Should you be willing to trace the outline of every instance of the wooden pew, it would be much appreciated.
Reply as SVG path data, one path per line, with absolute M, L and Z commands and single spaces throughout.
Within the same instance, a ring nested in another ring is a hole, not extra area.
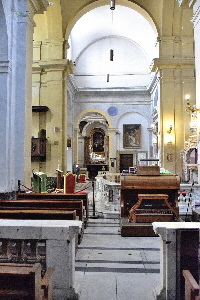
M 53 268 L 49 268 L 46 272 L 43 278 L 41 278 L 41 267 L 40 263 L 32 264 L 27 264 L 5 263 L 0 263 L 0 299 L 3 300 L 52 300 L 52 279 Z
M 189 270 L 183 270 L 183 272 L 182 272 L 185 279 L 185 300 L 198 300 L 200 299 L 199 292 L 199 286 L 198 284 L 192 275 Z
M 38 199 L 43 200 L 47 199 L 50 200 L 66 200 L 68 201 L 81 200 L 83 201 L 83 205 L 85 208 L 85 212 L 86 212 L 84 220 L 84 224 L 85 228 L 87 227 L 87 223 L 89 216 L 89 203 L 88 194 L 84 192 L 80 192 L 80 193 L 69 194 L 57 193 L 17 193 L 16 199 L 18 200 L 27 199 L 34 200 Z
M 73 200 L 69 201 L 65 200 L 58 200 L 48 199 L 42 200 L 38 199 L 34 200 L 26 199 L 21 200 L 0 200 L 0 218 L 7 219 L 43 219 L 48 220 L 46 219 L 65 220 L 81 220 L 83 225 L 78 236 L 77 241 L 80 245 L 84 232 L 84 219 L 85 221 L 84 213 L 83 200 Z
M 48 199 L 42 200 L 38 199 L 36 200 L 25 199 L 21 200 L 0 200 L 0 210 L 3 209 L 11 209 L 15 210 L 17 209 L 21 210 L 25 209 L 48 210 L 52 210 L 52 209 L 61 211 L 63 210 L 72 211 L 76 210 L 76 216 L 78 216 L 80 221 L 84 221 L 84 212 L 83 201 L 79 200 L 64 201 Z
M 71 211 L 63 210 L 50 209 L 52 210 L 44 209 L 16 209 L 10 208 L 12 209 L 0 209 L 0 219 L 25 219 L 44 220 L 77 220 L 76 214 L 76 210 Z

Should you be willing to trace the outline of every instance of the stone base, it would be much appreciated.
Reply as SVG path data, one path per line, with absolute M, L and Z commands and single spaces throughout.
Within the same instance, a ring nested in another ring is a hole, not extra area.
M 121 218 L 121 236 L 124 237 L 134 237 L 138 236 L 143 237 L 156 237 L 159 235 L 155 234 L 155 233 L 153 229 L 152 223 L 139 223 L 131 222 L 131 224 L 128 220 L 128 218 Z
M 12 200 L 16 199 L 16 192 L 14 191 L 12 192 L 10 192 L 0 193 L 0 199 L 5 200 Z

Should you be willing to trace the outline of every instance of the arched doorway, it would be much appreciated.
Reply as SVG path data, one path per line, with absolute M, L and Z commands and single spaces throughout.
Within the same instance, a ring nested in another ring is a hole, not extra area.
M 80 168 L 87 168 L 88 174 L 89 179 L 94 179 L 97 175 L 99 170 L 108 170 L 109 154 L 109 147 L 108 126 L 108 122 L 102 114 L 98 112 L 87 112 L 80 120 L 78 126 L 79 127 L 78 134 L 78 164 Z
M 76 86 L 74 97 L 72 97 L 74 116 L 76 118 L 84 112 L 93 109 L 108 114 L 113 126 L 109 126 L 107 135 L 105 132 L 105 140 L 109 145 L 108 149 L 100 154 L 90 150 L 93 148 L 92 140 L 93 136 L 92 130 L 102 127 L 89 124 L 90 122 L 85 123 L 85 119 L 79 119 L 79 125 L 74 126 L 75 130 L 78 131 L 78 137 L 74 136 L 78 141 L 78 151 L 74 150 L 74 163 L 81 165 L 86 165 L 98 162 L 104 163 L 110 167 L 108 171 L 118 172 L 117 163 L 117 151 L 121 151 L 130 152 L 130 149 L 123 147 L 123 143 L 119 145 L 123 139 L 123 130 L 118 128 L 118 123 L 121 117 L 128 112 L 141 113 L 148 111 L 148 120 L 151 116 L 151 92 L 147 87 L 152 79 L 152 75 L 149 68 L 152 58 L 158 56 L 158 49 L 155 44 L 157 33 L 156 28 L 152 20 L 149 22 L 150 18 L 145 11 L 135 4 L 134 9 L 128 7 L 128 0 L 126 6 L 118 6 L 114 12 L 111 12 L 109 5 L 104 5 L 91 10 L 76 22 L 70 34 L 70 56 L 74 64 L 74 73 L 68 77 L 68 83 L 72 91 Z M 148 124 L 142 124 L 142 138 L 149 142 L 151 140 L 145 137 L 150 133 L 147 130 Z M 141 151 L 149 152 L 149 145 L 145 142 L 141 142 L 139 146 Z M 128 123 L 128 119 L 124 120 L 125 124 L 135 124 L 136 120 L 135 118 Z M 80 135 L 80 125 L 85 127 L 82 130 L 82 138 Z M 89 133 L 85 134 L 88 128 L 90 128 Z M 112 58 L 110 57 L 111 49 L 113 54 Z M 82 140 L 85 133 L 84 142 Z M 108 141 L 106 136 L 110 136 Z M 104 143 L 104 148 L 108 146 Z

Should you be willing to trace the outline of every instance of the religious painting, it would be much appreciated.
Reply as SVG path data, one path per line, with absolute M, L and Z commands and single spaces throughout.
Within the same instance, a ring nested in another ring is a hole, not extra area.
M 139 124 L 131 124 L 125 125 L 124 123 L 123 128 L 123 148 L 141 148 L 141 125 Z
M 93 152 L 104 152 L 104 134 L 100 131 L 95 131 L 93 134 Z
M 167 161 L 169 162 L 173 162 L 173 153 L 167 153 Z

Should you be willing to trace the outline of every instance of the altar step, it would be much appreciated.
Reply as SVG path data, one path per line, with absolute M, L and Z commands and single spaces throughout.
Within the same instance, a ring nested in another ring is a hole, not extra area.
M 121 236 L 124 237 L 156 237 L 159 235 L 156 235 L 153 229 L 152 223 L 141 223 L 129 222 L 128 218 L 121 218 Z

